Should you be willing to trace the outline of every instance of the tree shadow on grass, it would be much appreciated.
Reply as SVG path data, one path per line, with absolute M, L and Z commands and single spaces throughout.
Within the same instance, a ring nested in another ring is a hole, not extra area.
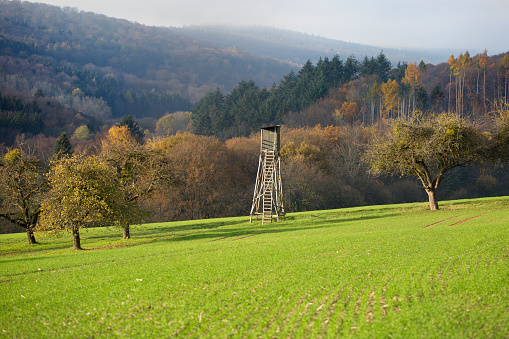
M 96 241 L 125 241 L 125 246 L 135 246 L 148 243 L 146 241 L 138 243 L 129 243 L 136 239 L 150 239 L 149 243 L 192 241 L 193 240 L 208 240 L 212 242 L 225 240 L 235 241 L 263 234 L 291 232 L 340 226 L 344 223 L 385 218 L 401 213 L 392 213 L 375 216 L 371 215 L 346 218 L 336 217 L 332 218 L 287 216 L 286 221 L 275 222 L 262 225 L 260 220 L 249 223 L 248 217 L 235 220 L 205 220 L 187 221 L 183 224 L 175 225 L 170 224 L 151 227 L 134 226 L 132 232 L 133 240 L 122 240 L 121 230 L 117 233 L 109 230 L 103 233 L 93 234 L 83 231 L 81 237 L 82 245 L 85 249 L 94 250 L 111 249 L 107 246 L 93 246 Z M 54 254 L 61 251 L 72 251 L 72 238 L 67 241 L 63 242 L 43 242 L 23 248 L 1 253 L 0 258 L 7 258 L 12 256 L 25 254 L 36 255 L 35 257 L 28 257 L 24 256 L 18 259 L 7 259 L 10 260 L 27 260 L 36 259 L 45 252 Z M 111 248 L 124 247 L 113 244 Z
M 39 255 L 47 253 L 62 252 L 73 252 L 73 242 L 71 233 L 63 231 L 58 235 L 44 235 L 43 232 L 37 232 L 36 235 L 37 243 L 29 245 L 27 244 L 19 244 L 19 246 L 15 246 L 10 250 L 6 250 L 0 251 L 0 260 L 3 258 L 8 258 L 12 256 L 25 254 L 34 255 Z M 82 249 L 77 252 L 97 249 L 95 247 L 89 248 L 93 244 L 102 241 L 115 243 L 117 241 L 122 240 L 122 231 L 119 227 L 116 231 L 107 229 L 109 226 L 99 226 L 80 229 L 80 234 Z M 32 257 L 23 257 L 19 260 L 28 260 Z M 104 231 L 96 232 L 94 230 L 104 229 Z
M 114 226 L 104 226 L 92 227 L 80 230 L 81 244 L 84 250 L 89 250 L 102 249 L 102 245 L 97 248 L 94 243 L 103 241 L 116 243 L 124 241 L 125 245 L 136 246 L 135 239 L 143 239 L 152 238 L 156 241 L 160 241 L 161 238 L 176 237 L 177 233 L 189 231 L 198 231 L 218 228 L 225 226 L 233 226 L 247 222 L 247 220 L 230 221 L 224 220 L 220 221 L 202 220 L 197 220 L 197 222 L 187 221 L 182 225 L 172 226 L 173 223 L 168 223 L 167 226 L 161 226 L 153 227 L 141 225 L 131 225 L 131 235 L 133 239 L 125 240 L 122 239 L 122 229 Z M 22 244 L 15 246 L 10 250 L 0 251 L 0 258 L 8 258 L 12 256 L 28 254 L 33 255 L 40 255 L 48 252 L 73 251 L 72 246 L 72 239 L 69 233 L 56 236 L 37 236 L 37 232 L 36 234 L 38 243 L 32 245 Z M 18 259 L 10 259 L 13 260 L 30 260 L 30 257 L 23 257 Z M 94 232 L 102 228 L 103 232 Z M 44 240 L 48 237 L 53 237 L 49 240 Z M 123 247 L 113 245 L 111 247 Z M 94 246 L 93 248 L 86 248 L 90 246 Z
M 174 242 L 204 240 L 210 243 L 215 242 L 218 244 L 225 242 L 240 241 L 264 234 L 274 234 L 325 228 L 341 227 L 343 223 L 366 221 L 385 218 L 395 215 L 400 215 L 400 213 L 395 213 L 376 216 L 362 216 L 347 218 L 340 218 L 320 219 L 310 218 L 308 224 L 306 218 L 301 219 L 292 217 L 288 218 L 288 222 L 280 222 L 261 225 L 262 222 L 249 224 L 248 219 L 244 220 L 229 221 L 219 221 L 215 222 L 205 221 L 190 222 L 185 225 L 172 226 L 168 225 L 163 227 L 159 226 L 154 229 L 145 231 L 146 236 L 151 236 L 153 240 L 149 243 L 170 243 Z M 53 252 L 61 250 L 68 250 L 71 244 L 65 243 L 53 244 L 52 246 L 36 245 L 30 248 L 30 252 L 40 246 L 40 251 Z M 13 258 L 8 261 L 35 261 L 41 259 L 40 255 L 36 256 Z M 57 268 L 60 269 L 66 269 L 72 267 L 99 264 L 98 262 L 88 262 L 84 261 L 78 265 L 70 265 Z M 36 271 L 30 271 L 28 272 L 22 272 L 2 274 L 4 278 L 33 273 Z M 116 238 L 115 234 L 100 234 L 88 239 L 97 238 L 101 239 L 110 238 Z M 219 250 L 205 247 L 202 249 L 191 250 L 198 252 Z M 188 231 L 192 234 L 176 234 L 177 231 L 182 232 Z M 153 234 L 156 229 L 158 234 Z M 132 244 L 133 247 L 140 244 Z M 180 255 L 177 252 L 173 255 Z M 150 255 L 160 255 L 160 253 Z M 243 223 L 247 227 L 242 226 Z
M 219 221 L 213 222 L 200 220 L 196 220 L 196 222 L 188 222 L 184 225 L 173 226 L 169 222 L 167 226 L 158 226 L 155 230 L 159 233 L 167 233 L 174 234 L 178 232 L 203 230 L 214 229 L 225 226 L 233 226 L 241 224 L 247 223 L 247 219 L 245 220 L 231 221 Z M 135 229 L 136 235 L 139 236 L 154 236 L 154 229 Z
M 58 251 L 67 249 L 72 248 L 72 238 L 70 244 L 66 243 L 56 244 L 52 242 L 44 242 L 43 240 L 37 239 L 37 243 L 25 246 L 21 246 L 21 248 L 14 248 L 11 250 L 7 250 L 0 252 L 0 258 L 9 258 L 13 256 L 25 254 L 37 254 L 50 251 Z M 18 260 L 28 260 L 33 259 L 30 257 L 23 257 Z
M 384 218 L 395 215 L 399 215 L 399 213 L 392 214 L 386 214 L 379 216 L 363 216 L 348 218 L 334 218 L 322 220 L 310 220 L 309 224 L 302 226 L 301 225 L 305 220 L 293 219 L 285 225 L 285 221 L 252 227 L 246 228 L 233 228 L 217 229 L 221 226 L 230 226 L 238 224 L 246 223 L 246 221 L 241 221 L 233 223 L 224 222 L 224 225 L 216 225 L 214 232 L 204 232 L 188 234 L 181 234 L 169 239 L 156 239 L 156 241 L 167 241 L 171 242 L 180 241 L 186 241 L 210 239 L 210 242 L 225 240 L 241 240 L 241 238 L 245 238 L 263 234 L 302 231 L 304 230 L 315 229 L 337 227 L 343 223 Z M 297 222 L 297 227 L 293 222 Z M 200 229 L 210 229 L 208 227 Z M 187 229 L 181 229 L 185 231 Z

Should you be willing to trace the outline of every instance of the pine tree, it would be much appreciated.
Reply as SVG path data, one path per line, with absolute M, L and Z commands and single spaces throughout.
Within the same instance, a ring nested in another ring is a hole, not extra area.
M 391 63 L 383 53 L 383 51 L 382 50 L 378 56 L 377 55 L 376 62 L 376 72 L 380 80 L 380 82 L 387 82 L 388 80 L 389 72 L 390 72 L 392 68 L 392 64 Z
M 72 147 L 69 139 L 66 132 L 62 132 L 60 136 L 55 145 L 53 152 L 53 157 L 57 160 L 61 159 L 62 157 L 71 155 L 72 153 Z
M 432 90 L 430 97 L 431 101 L 432 109 L 435 113 L 440 113 L 443 107 L 442 106 L 442 101 L 445 95 L 441 88 L 441 87 L 439 83 L 438 82 Z
M 134 119 L 131 115 L 124 115 L 120 121 L 116 123 L 116 127 L 126 126 L 131 134 L 136 140 L 139 143 L 143 139 L 144 135 L 139 125 Z

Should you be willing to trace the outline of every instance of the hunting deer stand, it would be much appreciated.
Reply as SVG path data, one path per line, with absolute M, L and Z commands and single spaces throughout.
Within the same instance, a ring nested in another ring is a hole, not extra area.
M 274 216 L 278 221 L 285 216 L 282 194 L 282 187 L 280 165 L 280 125 L 261 128 L 261 145 L 258 170 L 250 216 L 251 223 L 254 215 L 258 221 L 258 215 L 262 215 L 262 224 L 265 222 L 272 222 Z

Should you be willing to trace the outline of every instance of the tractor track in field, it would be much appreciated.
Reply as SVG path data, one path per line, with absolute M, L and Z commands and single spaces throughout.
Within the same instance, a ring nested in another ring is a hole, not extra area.
M 455 216 L 453 217 L 439 221 L 422 227 L 423 228 L 425 228 L 433 226 L 450 220 L 460 217 L 461 216 Z
M 426 228 L 434 226 L 456 218 L 462 217 L 460 216 L 456 216 L 442 220 L 436 222 L 422 227 L 422 228 Z M 485 214 L 480 214 L 478 215 L 473 217 L 458 221 L 449 225 L 449 226 L 453 226 L 458 225 L 465 222 L 478 218 L 484 215 Z
M 271 233 L 277 233 L 280 231 L 266 231 L 264 232 L 248 232 L 231 236 L 223 237 L 216 239 L 211 240 L 208 242 L 214 242 L 222 240 L 230 239 L 231 241 L 235 241 L 258 235 L 266 234 Z
M 479 214 L 479 215 L 463 220 L 457 222 L 450 225 L 450 226 L 454 226 L 471 220 L 475 219 L 484 215 L 485 214 Z

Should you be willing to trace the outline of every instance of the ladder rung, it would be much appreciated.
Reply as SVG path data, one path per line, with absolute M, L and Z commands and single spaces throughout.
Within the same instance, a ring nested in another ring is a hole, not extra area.
M 255 195 L 253 206 L 256 206 L 257 211 L 255 215 L 261 215 L 262 223 L 267 222 L 272 223 L 275 217 L 279 222 L 280 206 L 274 199 L 278 197 L 279 183 L 276 187 L 275 183 L 279 181 L 279 174 L 277 154 L 273 151 L 265 151 L 263 154 L 263 158 L 260 158 L 260 176 L 257 180 L 257 186 L 259 189 Z

